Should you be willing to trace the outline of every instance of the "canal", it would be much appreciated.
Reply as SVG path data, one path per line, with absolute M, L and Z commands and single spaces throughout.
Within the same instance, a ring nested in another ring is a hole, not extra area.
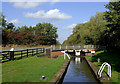
M 84 84 L 90 83 L 95 84 L 99 84 L 98 80 L 96 78 L 93 74 L 84 57 L 73 57 L 71 60 L 66 73 L 63 80 L 63 84 L 69 83 L 73 83 L 71 84 L 76 83 L 84 83 L 82 84 L 86 83 Z

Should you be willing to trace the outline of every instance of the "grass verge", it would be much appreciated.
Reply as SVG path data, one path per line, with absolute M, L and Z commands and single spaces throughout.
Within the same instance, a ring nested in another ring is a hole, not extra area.
M 62 56 L 57 59 L 58 58 L 54 59 L 50 59 L 41 57 L 31 56 L 30 57 L 18 60 L 10 61 L 11 62 L 6 62 L 2 64 L 2 82 L 49 82 L 57 71 L 58 71 L 64 62 L 65 61 Z M 43 74 L 47 79 L 48 80 L 40 80 L 40 79 Z
M 103 62 L 107 62 L 111 65 L 112 69 L 111 73 L 112 77 L 111 76 L 110 81 L 116 84 L 120 83 L 120 77 L 119 72 L 120 74 L 120 69 L 119 64 L 120 66 L 120 60 L 119 62 L 120 58 L 120 57 L 118 53 L 112 52 L 101 50 L 102 51 L 98 51 L 94 54 L 96 55 L 92 57 L 90 56 L 88 56 L 94 64 L 98 66 L 99 69 L 101 67 L 99 66 L 98 65 L 98 58 L 100 58 L 100 62 L 102 65 Z M 107 67 L 105 67 L 104 72 L 107 72 Z

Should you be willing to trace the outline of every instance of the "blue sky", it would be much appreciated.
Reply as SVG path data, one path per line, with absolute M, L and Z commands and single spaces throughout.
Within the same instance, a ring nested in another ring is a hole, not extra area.
M 33 26 L 40 22 L 42 23 L 45 22 L 49 22 L 53 24 L 54 26 L 58 27 L 58 32 L 57 32 L 59 36 L 58 41 L 62 42 L 67 39 L 68 35 L 69 37 L 71 33 L 72 35 L 72 30 L 75 25 L 77 24 L 86 22 L 90 20 L 90 17 L 95 15 L 97 11 L 98 12 L 103 12 L 107 10 L 104 5 L 108 3 L 109 2 L 59 2 L 55 3 L 47 2 L 31 2 L 27 3 L 21 2 L 22 3 L 14 2 L 2 2 L 2 9 L 3 15 L 5 15 L 8 22 L 12 22 L 17 26 L 27 25 L 28 26 Z

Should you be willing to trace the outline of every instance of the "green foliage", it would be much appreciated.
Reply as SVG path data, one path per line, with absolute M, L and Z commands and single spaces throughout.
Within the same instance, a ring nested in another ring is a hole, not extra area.
M 56 41 L 56 44 L 58 45 L 62 44 L 58 41 Z
M 108 42 L 108 46 L 111 48 L 112 47 L 119 47 L 120 49 L 120 1 L 118 2 L 108 2 L 110 3 L 106 5 L 106 8 L 110 10 L 108 11 L 106 11 L 105 14 L 105 18 L 107 22 L 108 22 L 110 23 L 106 26 L 108 27 L 104 34 L 104 37 L 106 37 Z
M 99 39 L 103 32 L 106 28 L 106 26 L 104 26 L 108 23 L 104 20 L 104 13 L 100 12 L 97 12 L 96 15 L 91 17 L 89 22 L 83 23 L 76 25 L 76 26 L 73 30 L 73 34 L 68 37 L 68 39 L 62 44 L 98 44 L 99 43 Z
M 53 25 L 49 23 L 41 23 L 43 24 L 39 23 L 37 24 L 35 24 L 37 25 L 33 27 L 35 35 L 39 35 L 43 36 L 43 44 L 45 45 L 49 45 L 56 44 L 56 38 L 58 38 L 57 31 L 57 27 L 53 27 Z
M 65 44 L 94 44 L 107 46 L 107 49 L 110 49 L 115 50 L 120 49 L 120 1 L 118 0 L 117 1 L 116 3 L 114 0 L 112 1 L 110 1 L 105 7 L 110 10 L 102 13 L 98 12 L 95 16 L 91 16 L 90 21 L 86 23 L 78 24 L 73 30 L 73 34 L 68 37 L 69 38 L 62 43 Z
M 57 28 L 58 27 L 54 27 L 52 24 L 48 23 L 41 23 L 43 24 L 39 23 L 35 25 L 37 26 L 31 27 L 33 26 L 27 27 L 26 25 L 21 27 L 15 28 L 16 27 L 12 24 L 14 23 L 9 23 L 6 21 L 4 16 L 3 15 L 0 17 L 1 23 L 0 21 L 2 32 L 2 42 L 4 46 L 7 44 L 15 44 L 22 45 L 20 44 L 25 45 L 49 45 L 56 44 L 58 43 L 56 39 L 57 37 L 58 39 Z

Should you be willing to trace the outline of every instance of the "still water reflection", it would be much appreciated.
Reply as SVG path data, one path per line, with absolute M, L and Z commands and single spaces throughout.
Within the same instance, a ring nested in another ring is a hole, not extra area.
M 94 75 L 92 73 L 89 67 L 88 68 L 88 64 L 86 62 L 84 57 L 73 57 L 71 60 L 70 64 L 69 64 L 67 72 L 63 80 L 63 84 L 67 82 L 80 82 L 78 83 L 83 82 L 85 83 L 86 81 L 86 84 L 89 82 L 96 84 L 97 82 L 97 80 L 96 80 Z

